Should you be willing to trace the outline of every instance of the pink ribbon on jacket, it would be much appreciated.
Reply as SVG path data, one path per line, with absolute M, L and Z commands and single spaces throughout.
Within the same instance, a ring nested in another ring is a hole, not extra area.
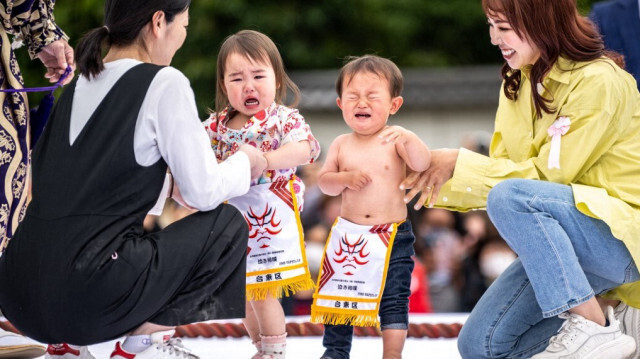
M 551 142 L 551 146 L 549 154 L 548 163 L 548 169 L 556 168 L 560 169 L 560 162 L 561 136 L 567 133 L 570 127 L 570 119 L 565 116 L 561 116 L 547 129 L 548 135 L 552 137 Z

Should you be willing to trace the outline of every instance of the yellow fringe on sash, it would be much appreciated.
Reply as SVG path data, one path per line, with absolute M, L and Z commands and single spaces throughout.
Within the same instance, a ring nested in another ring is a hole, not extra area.
M 294 294 L 299 291 L 306 290 L 311 290 L 315 289 L 315 283 L 311 278 L 308 273 L 305 275 L 283 280 L 279 280 L 269 284 L 261 283 L 248 285 L 246 291 L 246 297 L 248 301 L 255 301 L 267 299 L 267 296 L 274 298 L 282 298 L 283 294 L 287 297 Z
M 316 323 L 320 323 L 332 325 L 348 325 L 362 327 L 378 327 L 379 329 L 380 324 L 377 310 L 360 311 L 356 314 L 352 314 L 341 312 L 342 313 L 337 313 L 329 311 L 320 311 L 313 308 L 311 315 L 311 322 Z

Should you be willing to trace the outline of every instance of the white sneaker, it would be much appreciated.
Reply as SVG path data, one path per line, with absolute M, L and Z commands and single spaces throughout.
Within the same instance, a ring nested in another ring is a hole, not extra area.
M 95 357 L 89 352 L 88 347 L 84 346 L 76 347 L 72 347 L 65 343 L 60 344 L 49 344 L 44 358 L 47 359 L 95 359 Z
M 606 315 L 609 321 L 609 326 L 603 327 L 578 315 L 566 312 L 559 315 L 560 318 L 566 319 L 559 330 L 557 335 L 552 337 L 548 346 L 544 352 L 534 355 L 531 359 L 550 359 L 555 358 L 560 359 L 625 359 L 635 351 L 636 345 L 633 338 L 621 332 L 619 321 L 615 318 L 612 307 L 607 307 Z
M 46 346 L 26 337 L 10 332 L 4 331 L 0 329 L 0 358 L 27 359 L 40 357 L 45 354 Z
M 142 352 L 134 354 L 124 351 L 121 346 L 120 342 L 116 342 L 116 347 L 109 358 L 113 359 L 175 359 L 179 358 L 186 359 L 199 359 L 199 357 L 191 353 L 192 352 L 183 345 L 180 338 L 172 338 L 174 331 L 170 330 L 171 331 L 156 332 L 151 334 L 152 345 Z
M 623 302 L 620 303 L 614 310 L 615 317 L 620 321 L 621 331 L 625 334 L 630 336 L 636 340 L 636 352 L 628 359 L 640 359 L 640 309 L 635 308 L 627 305 Z

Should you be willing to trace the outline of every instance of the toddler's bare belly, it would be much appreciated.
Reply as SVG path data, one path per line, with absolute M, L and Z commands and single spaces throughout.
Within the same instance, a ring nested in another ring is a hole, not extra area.
M 407 216 L 407 207 L 403 200 L 403 192 L 400 191 L 396 194 L 390 195 L 349 191 L 344 191 L 343 195 L 340 216 L 354 223 L 366 225 L 371 225 L 402 222 Z

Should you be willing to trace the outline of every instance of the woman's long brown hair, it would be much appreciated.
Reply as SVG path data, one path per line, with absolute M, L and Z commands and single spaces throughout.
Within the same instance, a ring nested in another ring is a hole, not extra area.
M 624 60 L 620 54 L 605 50 L 602 38 L 594 24 L 588 19 L 580 15 L 576 6 L 576 0 L 482 0 L 483 11 L 490 17 L 498 15 L 504 16 L 517 35 L 522 39 L 526 39 L 540 50 L 540 57 L 533 65 L 530 73 L 533 98 L 537 117 L 541 118 L 542 112 L 553 113 L 557 110 L 550 107 L 552 100 L 545 98 L 537 92 L 536 84 L 540 83 L 560 56 L 575 61 L 592 61 L 605 56 L 610 58 L 620 66 L 624 68 Z M 504 81 L 504 92 L 506 97 L 512 100 L 516 100 L 521 82 L 521 72 L 517 69 L 511 69 L 506 62 L 501 71 Z

